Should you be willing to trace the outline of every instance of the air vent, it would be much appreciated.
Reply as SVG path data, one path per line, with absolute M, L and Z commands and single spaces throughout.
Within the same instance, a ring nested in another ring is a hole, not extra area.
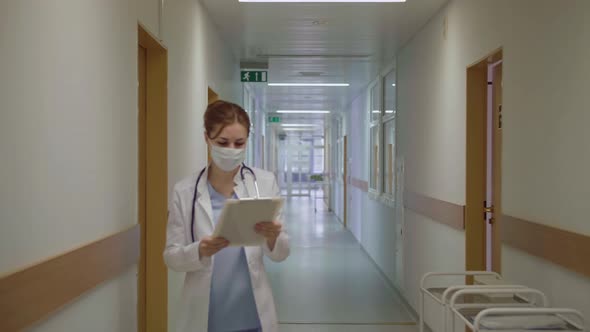
M 329 22 L 325 19 L 320 19 L 312 21 L 312 25 L 325 25 Z
M 275 54 L 263 53 L 261 52 L 256 54 L 256 58 L 270 58 L 293 59 L 302 59 L 335 60 L 365 60 L 369 59 L 374 55 L 370 54 L 315 54 Z
M 318 77 L 324 74 L 323 72 L 322 72 L 304 71 L 303 72 L 299 72 L 300 75 L 304 77 Z

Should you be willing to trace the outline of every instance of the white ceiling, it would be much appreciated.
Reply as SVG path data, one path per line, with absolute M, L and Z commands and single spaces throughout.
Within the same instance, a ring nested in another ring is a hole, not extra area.
M 347 106 L 376 76 L 381 68 L 391 62 L 396 51 L 416 33 L 448 0 L 408 0 L 404 3 L 381 3 L 347 4 L 241 3 L 237 0 L 200 0 L 208 11 L 211 18 L 221 31 L 226 42 L 231 45 L 236 56 L 244 63 L 261 63 L 268 66 L 269 82 L 318 83 L 350 83 L 351 87 L 269 87 L 263 83 L 251 84 L 265 111 L 270 112 L 279 109 L 323 109 L 338 112 Z
M 323 135 L 325 125 L 330 123 L 329 122 L 330 115 L 324 114 L 280 114 L 281 119 L 281 123 L 273 124 L 268 124 L 266 125 L 274 126 L 284 131 L 285 127 L 289 127 L 289 125 L 315 125 L 312 127 L 306 127 L 292 128 L 293 130 L 285 131 L 286 135 L 295 136 Z

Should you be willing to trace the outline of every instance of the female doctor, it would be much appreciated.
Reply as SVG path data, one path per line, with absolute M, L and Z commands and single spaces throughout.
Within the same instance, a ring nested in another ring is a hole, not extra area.
M 208 106 L 204 116 L 205 139 L 211 151 L 212 163 L 200 172 L 181 181 L 175 185 L 170 207 L 167 228 L 167 242 L 164 254 L 165 263 L 172 270 L 186 273 L 181 300 L 181 306 L 177 332 L 233 332 L 237 331 L 260 332 L 278 332 L 278 324 L 272 292 L 263 264 L 263 254 L 276 262 L 285 260 L 290 253 L 288 237 L 279 221 L 267 221 L 258 223 L 254 230 L 265 237 L 263 245 L 256 247 L 228 247 L 229 243 L 225 239 L 210 237 L 226 199 L 252 197 L 258 193 L 264 197 L 275 197 L 281 195 L 274 174 L 267 171 L 251 168 L 244 165 L 246 143 L 249 135 L 250 121 L 246 112 L 238 105 L 223 101 L 217 101 Z

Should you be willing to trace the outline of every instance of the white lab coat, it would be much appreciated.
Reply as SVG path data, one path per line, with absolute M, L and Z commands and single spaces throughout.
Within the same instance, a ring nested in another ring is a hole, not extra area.
M 207 171 L 199 181 L 197 199 L 195 206 L 195 224 L 194 228 L 195 242 L 192 243 L 190 230 L 191 218 L 191 208 L 195 184 L 199 173 L 178 182 L 175 186 L 169 209 L 167 229 L 167 240 L 164 256 L 165 263 L 172 270 L 186 273 L 181 299 L 180 311 L 178 315 L 177 332 L 207 332 L 210 290 L 214 257 L 199 259 L 199 239 L 212 234 L 214 227 L 213 215 L 207 183 Z M 263 261 L 263 254 L 267 256 L 273 261 L 277 262 L 285 260 L 290 252 L 288 235 L 283 231 L 278 238 L 273 252 L 266 243 L 259 247 L 246 247 L 245 251 L 248 263 L 254 296 L 263 332 L 278 332 L 278 323 L 274 301 Z M 264 170 L 252 168 L 256 175 L 261 197 L 276 197 L 280 195 L 280 191 L 273 173 Z M 234 181 L 236 185 L 234 191 L 238 198 L 253 197 L 255 193 L 253 178 L 248 170 L 244 170 L 245 184 L 241 179 L 240 171 L 236 175 Z

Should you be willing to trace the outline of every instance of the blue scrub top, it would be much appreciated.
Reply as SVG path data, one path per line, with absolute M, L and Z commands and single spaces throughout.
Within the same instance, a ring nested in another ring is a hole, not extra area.
M 253 292 L 247 259 L 243 247 L 227 247 L 215 254 L 211 286 L 208 321 L 208 332 L 230 332 L 256 330 L 260 329 L 260 323 Z M 211 200 L 214 222 L 217 223 L 226 198 L 215 190 L 208 181 L 208 188 Z

